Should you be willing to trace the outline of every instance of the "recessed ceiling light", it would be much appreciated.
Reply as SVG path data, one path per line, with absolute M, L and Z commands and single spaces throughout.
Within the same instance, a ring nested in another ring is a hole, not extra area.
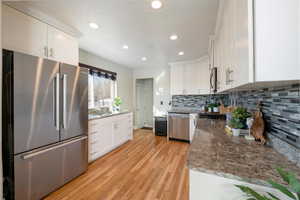
M 123 49 L 128 49 L 129 47 L 127 45 L 123 45 Z
M 142 61 L 146 61 L 148 59 L 146 57 L 142 57 L 141 59 Z
M 182 51 L 177 54 L 181 56 L 184 55 L 184 52 Z
M 99 27 L 96 23 L 92 22 L 90 23 L 89 24 L 90 28 L 94 29 L 98 29 Z
M 160 9 L 162 6 L 162 2 L 159 0 L 153 0 L 151 4 L 152 8 L 155 9 Z
M 177 40 L 178 38 L 179 37 L 175 34 L 173 35 L 172 35 L 169 37 L 171 41 L 172 40 Z

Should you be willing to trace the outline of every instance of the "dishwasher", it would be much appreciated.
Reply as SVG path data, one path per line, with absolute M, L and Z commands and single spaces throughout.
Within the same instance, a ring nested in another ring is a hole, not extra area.
M 168 116 L 168 138 L 171 139 L 175 139 L 179 140 L 186 141 L 190 142 L 190 114 L 183 114 L 173 113 L 169 113 Z

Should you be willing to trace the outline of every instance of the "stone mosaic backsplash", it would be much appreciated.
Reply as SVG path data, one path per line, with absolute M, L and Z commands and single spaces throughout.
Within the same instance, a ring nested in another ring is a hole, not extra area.
M 245 107 L 251 110 L 255 110 L 258 102 L 262 102 L 262 110 L 266 124 L 266 131 L 271 134 L 278 137 L 296 147 L 300 148 L 300 85 L 293 85 L 289 87 L 263 89 L 261 90 L 241 92 L 230 96 L 232 98 L 236 98 L 237 105 Z
M 172 106 L 176 108 L 185 107 L 191 108 L 192 107 L 199 108 L 204 105 L 211 102 L 218 102 L 222 100 L 226 106 L 230 104 L 245 107 L 252 111 L 256 109 L 258 101 L 262 103 L 262 110 L 266 124 L 266 130 L 269 140 L 269 144 L 273 146 L 278 151 L 286 155 L 291 160 L 295 162 L 300 166 L 300 84 L 298 84 L 285 87 L 280 87 L 238 92 L 231 93 L 227 95 L 203 96 L 198 95 L 178 96 L 172 96 Z
M 230 104 L 230 100 L 229 95 L 225 94 L 217 95 L 219 94 L 215 95 L 176 95 L 172 96 L 172 108 L 186 108 L 201 109 L 201 107 L 206 105 L 210 103 L 221 102 L 223 102 L 223 104 L 228 105 Z

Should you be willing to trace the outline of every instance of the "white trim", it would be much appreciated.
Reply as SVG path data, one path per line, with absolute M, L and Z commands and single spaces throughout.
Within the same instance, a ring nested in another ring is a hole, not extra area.
M 208 54 L 205 54 L 205 55 L 197 59 L 186 61 L 172 62 L 168 63 L 168 65 L 173 65 L 188 64 L 192 64 L 200 62 L 209 58 Z

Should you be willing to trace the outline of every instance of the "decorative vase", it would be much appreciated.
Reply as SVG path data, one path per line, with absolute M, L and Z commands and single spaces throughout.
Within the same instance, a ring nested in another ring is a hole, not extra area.
M 216 113 L 219 112 L 219 107 L 215 107 L 212 109 L 214 110 L 212 111 Z
M 240 129 L 238 129 L 232 128 L 233 136 L 237 136 L 236 137 L 240 136 Z
M 119 112 L 120 110 L 120 106 L 115 106 L 113 107 L 115 112 Z

